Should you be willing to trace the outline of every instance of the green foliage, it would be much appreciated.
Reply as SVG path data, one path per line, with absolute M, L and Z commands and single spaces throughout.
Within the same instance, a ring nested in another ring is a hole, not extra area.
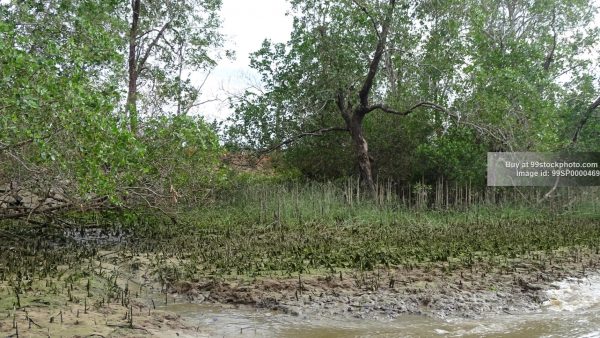
M 141 114 L 185 114 L 196 111 L 202 83 L 196 83 L 191 76 L 191 72 L 207 71 L 214 67 L 222 55 L 223 37 L 219 30 L 221 22 L 218 14 L 222 4 L 222 0 L 161 1 L 157 0 L 141 0 L 140 20 L 136 38 L 139 56 L 137 65 L 139 73 L 138 83 L 141 104 L 136 109 Z M 164 28 L 163 34 L 158 33 Z M 147 59 L 141 60 L 147 55 Z
M 220 149 L 216 134 L 199 118 L 181 116 L 149 118 L 141 135 L 134 135 L 126 128 L 120 107 L 123 98 L 121 89 L 128 24 L 123 18 L 126 4 L 120 1 L 83 0 L 78 1 L 53 0 L 14 2 L 0 5 L 0 113 L 0 187 L 12 183 L 43 198 L 51 190 L 60 194 L 60 198 L 74 205 L 82 205 L 97 199 L 115 204 L 149 203 L 154 204 L 174 203 L 177 199 L 188 202 L 201 200 L 226 178 L 219 161 Z M 179 64 L 194 70 L 215 64 L 209 56 L 211 48 L 220 46 L 221 38 L 217 30 L 219 23 L 216 13 L 221 1 L 195 1 L 193 8 L 201 10 L 190 14 L 192 4 L 179 2 L 163 7 L 157 2 L 144 2 L 143 12 L 157 21 L 163 13 L 181 34 L 164 36 L 168 40 L 180 47 L 178 56 L 187 58 L 174 60 L 175 54 L 164 51 L 152 55 L 152 61 L 142 73 L 163 67 L 162 78 L 170 81 L 177 72 L 167 65 Z M 183 90 L 175 89 L 180 104 L 187 106 L 194 103 Z M 146 17 L 141 28 L 150 29 L 152 23 Z M 169 103 L 167 98 L 174 96 L 173 92 L 162 98 L 161 105 Z M 191 19 L 207 19 L 198 25 Z M 185 30 L 191 24 L 195 29 Z
M 205 202 L 207 198 L 213 198 L 212 191 L 224 185 L 227 179 L 227 171 L 221 167 L 220 158 L 223 153 L 220 147 L 216 133 L 200 117 L 178 116 L 162 116 L 147 120 L 144 129 L 144 134 L 141 140 L 146 147 L 146 155 L 144 159 L 144 164 L 147 175 L 141 176 L 144 185 L 156 186 L 156 191 L 186 203 L 195 202 L 193 203 Z
M 265 147 L 275 144 L 302 131 L 307 131 L 326 126 L 344 126 L 334 99 L 338 90 L 359 86 L 365 67 L 365 61 L 372 52 L 375 35 L 370 32 L 371 28 L 368 18 L 349 1 L 326 2 L 316 1 L 292 1 L 294 11 L 294 29 L 289 41 L 285 44 L 274 44 L 267 40 L 263 42 L 262 47 L 252 55 L 250 64 L 260 75 L 265 87 L 260 90 L 247 90 L 239 101 L 231 102 L 236 114 L 230 119 L 232 126 L 229 131 L 229 136 L 234 142 L 254 148 Z
M 305 137 L 284 145 L 277 157 L 276 174 L 244 174 L 234 177 L 221 166 L 222 150 L 215 132 L 202 119 L 185 115 L 198 105 L 200 87 L 189 78 L 189 71 L 206 71 L 216 64 L 224 40 L 218 29 L 221 0 L 168 1 L 142 1 L 139 26 L 135 34 L 142 118 L 139 133 L 128 132 L 122 109 L 125 51 L 129 42 L 128 3 L 120 1 L 81 0 L 5 1 L 0 6 L 0 166 L 2 187 L 14 181 L 39 194 L 59 185 L 75 198 L 70 204 L 107 196 L 112 203 L 148 202 L 152 206 L 169 201 L 195 204 L 214 197 L 216 189 L 257 182 L 278 182 L 303 178 L 329 180 L 353 175 L 357 167 L 352 140 L 345 131 L 315 137 Z M 557 151 L 566 147 L 596 152 L 600 147 L 598 110 L 588 110 L 598 95 L 597 61 L 588 56 L 600 34 L 593 21 L 598 8 L 589 0 L 515 1 L 449 1 L 399 2 L 393 12 L 387 43 L 374 81 L 369 104 L 384 103 L 399 112 L 427 100 L 447 109 L 420 108 L 402 117 L 375 108 L 362 123 L 377 177 L 407 183 L 425 178 L 429 185 L 440 176 L 457 183 L 482 182 L 486 150 Z M 248 89 L 239 100 L 230 102 L 235 110 L 227 135 L 228 147 L 257 149 L 276 145 L 299 133 L 327 127 L 346 127 L 336 99 L 344 95 L 344 104 L 357 105 L 359 88 L 365 78 L 389 3 L 382 1 L 322 0 L 292 1 L 293 29 L 289 42 L 276 44 L 267 41 L 251 56 L 251 66 L 260 74 L 264 87 Z M 573 131 L 582 125 L 578 143 L 572 142 Z
M 598 8 L 591 0 L 555 0 L 542 2 L 447 1 L 401 2 L 395 9 L 388 40 L 373 88 L 372 103 L 382 102 L 400 112 L 420 102 L 429 101 L 446 108 L 447 112 L 426 108 L 413 111 L 409 117 L 381 116 L 382 112 L 374 110 L 363 122 L 376 173 L 381 177 L 393 177 L 402 181 L 421 176 L 425 170 L 428 175 L 445 175 L 483 181 L 473 173 L 481 169 L 485 160 L 481 153 L 487 151 L 557 151 L 570 145 L 573 132 L 598 94 L 597 61 L 590 57 L 600 33 L 594 18 Z M 291 1 L 294 15 L 294 28 L 288 43 L 275 45 L 267 41 L 252 56 L 251 65 L 261 76 L 264 86 L 261 90 L 250 90 L 238 101 L 232 103 L 235 110 L 228 135 L 231 141 L 247 148 L 266 148 L 300 133 L 326 127 L 345 125 L 336 103 L 338 93 L 349 93 L 351 105 L 357 103 L 356 94 L 367 71 L 377 40 L 375 29 L 379 28 L 387 3 L 379 1 Z M 286 158 L 310 177 L 332 177 L 355 171 L 356 167 L 348 134 L 340 133 L 317 140 L 303 140 L 285 147 Z M 597 111 L 585 126 L 579 149 L 597 150 Z M 458 165 L 463 159 L 471 164 Z M 451 163 L 442 165 L 446 157 Z
M 344 134 L 340 135 L 330 134 L 321 137 L 311 138 L 307 138 L 299 142 L 282 154 L 282 158 L 286 165 L 296 168 L 301 172 L 303 177 L 307 179 L 322 180 L 350 176 L 355 172 L 354 163 L 354 156 L 349 138 Z M 315 149 L 319 149 L 318 153 Z
M 490 2 L 473 7 L 469 13 L 469 23 L 473 28 L 469 31 L 472 62 L 465 67 L 467 88 L 473 88 L 471 98 L 464 98 L 465 107 L 476 119 L 494 126 L 494 132 L 499 149 L 519 151 L 554 151 L 566 145 L 571 139 L 564 134 L 572 134 L 573 125 L 571 118 L 583 110 L 573 108 L 570 102 L 582 96 L 581 84 L 592 71 L 592 65 L 587 54 L 599 37 L 598 27 L 592 23 L 598 6 L 589 1 L 558 0 L 532 3 L 522 1 L 506 4 Z M 519 18 L 530 20 L 527 25 L 518 25 Z M 565 83 L 564 78 L 570 78 L 569 83 Z
M 481 185 L 485 184 L 486 172 L 487 146 L 477 137 L 473 131 L 467 128 L 455 127 L 451 127 L 441 135 L 433 138 L 427 143 L 420 145 L 417 150 L 419 161 L 419 167 L 423 176 L 415 178 L 418 179 L 424 176 L 428 182 L 434 183 L 439 178 L 455 182 L 459 184 L 467 184 L 471 182 Z
M 0 10 L 0 62 L 2 70 L 2 80 L 0 84 L 0 127 L 0 147 L 4 150 L 0 153 L 6 166 L 2 170 L 9 176 L 4 179 L 17 179 L 21 170 L 44 174 L 45 184 L 52 186 L 54 180 L 78 181 L 79 194 L 109 195 L 114 196 L 116 186 L 128 181 L 123 172 L 135 170 L 135 159 L 141 151 L 140 146 L 130 134 L 119 127 L 117 116 L 113 113 L 119 98 L 116 81 L 109 73 L 118 71 L 123 59 L 118 52 L 121 41 L 117 33 L 123 23 L 109 15 L 118 7 L 114 3 L 99 1 L 68 2 L 60 1 L 42 2 L 32 1 L 14 5 L 1 5 Z

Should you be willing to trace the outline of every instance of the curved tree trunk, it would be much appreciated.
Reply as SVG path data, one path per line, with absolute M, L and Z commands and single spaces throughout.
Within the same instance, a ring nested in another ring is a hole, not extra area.
M 387 41 L 387 37 L 392 20 L 394 9 L 396 5 L 396 0 L 389 0 L 389 4 L 387 14 L 381 25 L 381 32 L 377 31 L 378 40 L 375 48 L 375 52 L 370 62 L 366 76 L 358 93 L 358 105 L 354 106 L 354 102 L 349 97 L 356 93 L 351 93 L 346 89 L 338 90 L 336 102 L 340 112 L 352 137 L 359 166 L 359 170 L 362 184 L 372 197 L 376 198 L 376 189 L 373 177 L 371 161 L 368 150 L 368 145 L 363 133 L 362 124 L 364 117 L 370 112 L 376 109 L 388 109 L 382 104 L 378 104 L 374 105 L 370 103 L 370 95 L 375 81 L 375 77 L 380 65 L 385 49 Z
M 355 115 L 350 121 L 348 128 L 350 132 L 353 141 L 359 167 L 361 183 L 370 195 L 375 195 L 375 187 L 372 170 L 371 162 L 368 149 L 368 144 L 364 136 L 362 125 L 362 118 Z

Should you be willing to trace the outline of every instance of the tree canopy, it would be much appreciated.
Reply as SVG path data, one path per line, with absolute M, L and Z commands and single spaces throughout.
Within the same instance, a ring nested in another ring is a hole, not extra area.
M 477 152 L 482 162 L 486 151 L 552 151 L 569 147 L 597 149 L 597 122 L 588 123 L 594 101 L 598 96 L 597 60 L 592 59 L 599 32 L 594 22 L 597 9 L 591 1 L 421 1 L 417 2 L 347 0 L 343 1 L 293 1 L 294 29 L 288 43 L 274 44 L 268 41 L 253 55 L 251 65 L 262 75 L 263 91 L 249 90 L 234 105 L 236 112 L 231 121 L 230 136 L 239 146 L 263 149 L 282 147 L 289 153 L 303 156 L 291 159 L 294 164 L 310 158 L 309 152 L 322 150 L 323 142 L 340 150 L 336 156 L 343 156 L 351 147 L 363 177 L 368 176 L 369 162 L 380 172 L 406 180 L 424 170 L 441 174 L 447 164 L 429 160 L 429 165 L 439 167 L 425 169 L 410 159 L 419 154 L 442 152 L 451 158 L 466 150 Z M 348 132 L 351 137 L 341 133 L 324 141 L 308 140 L 305 136 L 334 132 Z M 579 125 L 585 125 L 586 141 L 572 142 Z M 461 144 L 448 154 L 450 143 Z M 458 161 L 457 165 L 473 167 L 465 161 Z M 365 147 L 371 138 L 375 146 Z M 292 150 L 304 147 L 305 151 Z
M 144 1 L 140 10 L 142 14 L 136 39 L 136 63 L 144 104 L 152 97 L 161 101 L 153 113 L 144 105 L 136 119 L 144 119 L 144 130 L 131 129 L 131 119 L 125 119 L 125 105 L 128 35 L 131 28 L 127 20 L 128 7 L 125 2 L 96 0 L 65 1 L 61 0 L 39 1 L 32 0 L 0 4 L 0 130 L 0 219 L 7 218 L 46 216 L 57 210 L 112 208 L 140 204 L 157 208 L 176 199 L 200 199 L 189 195 L 204 194 L 206 189 L 212 189 L 220 173 L 217 161 L 220 151 L 216 133 L 201 118 L 186 115 L 198 96 L 199 87 L 181 76 L 181 67 L 208 69 L 215 63 L 210 55 L 211 48 L 220 44 L 218 12 L 220 1 L 179 1 L 166 4 Z M 157 32 L 155 27 L 160 20 L 170 29 Z
M 259 73 L 261 84 L 230 100 L 233 111 L 220 140 L 215 127 L 203 121 L 200 97 L 204 79 L 220 58 L 228 55 L 220 28 L 220 0 L 127 1 L 75 0 L 29 0 L 0 3 L 0 218 L 41 217 L 57 210 L 148 207 L 167 213 L 181 202 L 201 204 L 211 199 L 229 176 L 222 159 L 225 149 L 276 152 L 275 161 L 307 178 L 332 179 L 359 174 L 364 186 L 373 192 L 377 178 L 390 178 L 402 183 L 446 181 L 483 185 L 487 151 L 598 151 L 600 147 L 600 94 L 597 6 L 592 0 L 527 1 L 523 0 L 414 1 L 394 0 L 290 0 L 293 29 L 287 43 L 265 42 L 251 55 L 250 66 Z

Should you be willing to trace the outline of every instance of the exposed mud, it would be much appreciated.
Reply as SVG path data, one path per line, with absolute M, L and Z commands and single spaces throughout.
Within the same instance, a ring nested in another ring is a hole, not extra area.
M 575 260 L 557 260 L 548 266 L 517 260 L 507 266 L 495 267 L 483 264 L 474 265 L 470 268 L 458 268 L 448 272 L 448 265 L 440 264 L 408 269 L 388 269 L 365 273 L 344 272 L 320 276 L 313 275 L 290 278 L 225 279 L 208 281 L 178 283 L 174 289 L 176 293 L 192 302 L 206 302 L 224 304 L 237 304 L 278 311 L 288 314 L 319 317 L 392 318 L 404 314 L 414 314 L 441 318 L 454 317 L 473 318 L 502 313 L 514 314 L 535 312 L 540 310 L 543 303 L 548 301 L 546 290 L 557 287 L 552 283 L 569 277 L 582 278 L 598 270 L 599 255 L 587 252 Z
M 161 310 L 160 306 L 174 298 L 160 293 L 159 283 L 154 280 L 148 260 L 144 257 L 124 257 L 109 252 L 99 254 L 96 259 L 82 262 L 81 266 L 73 267 L 63 266 L 59 268 L 55 276 L 39 279 L 25 278 L 18 282 L 0 282 L 0 336 L 5 337 L 182 337 L 196 337 L 202 329 L 188 324 L 173 312 Z
M 101 252 L 92 260 L 82 262 L 81 267 L 62 267 L 55 277 L 37 280 L 26 280 L 17 286 L 8 282 L 0 282 L 0 336 L 39 337 L 192 337 L 211 335 L 200 325 L 180 316 L 165 305 L 176 303 L 206 304 L 232 309 L 243 307 L 305 318 L 360 319 L 375 319 L 386 320 L 407 314 L 443 318 L 477 318 L 497 314 L 535 313 L 549 302 L 547 290 L 557 286 L 552 283 L 570 277 L 581 278 L 598 271 L 599 254 L 581 250 L 575 255 L 558 255 L 551 258 L 540 255 L 501 262 L 478 262 L 468 267 L 450 266 L 446 263 L 428 264 L 382 269 L 369 272 L 345 271 L 305 274 L 294 276 L 266 276 L 254 278 L 230 276 L 172 281 L 164 273 L 175 270 L 183 263 L 173 259 L 162 259 L 159 266 L 151 255 L 118 252 Z

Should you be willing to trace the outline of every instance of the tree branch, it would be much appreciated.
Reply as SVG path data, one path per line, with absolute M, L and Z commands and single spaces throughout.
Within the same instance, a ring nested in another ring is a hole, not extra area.
M 25 217 L 30 217 L 32 213 L 30 210 L 27 210 L 22 212 L 10 214 L 11 213 L 5 214 L 0 214 L 0 220 L 15 219 L 17 219 Z M 61 205 L 44 209 L 40 209 L 37 213 L 46 213 L 70 208 L 74 205 L 70 204 L 64 204 L 66 205 Z
M 551 48 L 548 54 L 545 59 L 543 66 L 544 71 L 548 71 L 552 62 L 554 59 L 555 51 L 557 44 L 557 35 L 555 27 L 556 13 L 556 9 L 554 9 L 553 13 L 552 22 L 553 40 Z
M 381 38 L 380 33 L 378 29 L 377 23 L 371 14 L 363 4 L 359 3 L 359 1 L 357 0 L 352 0 L 354 4 L 360 8 L 367 16 L 371 22 L 376 33 L 379 39 Z
M 427 108 L 435 109 L 436 110 L 441 111 L 454 118 L 459 119 L 457 115 L 451 112 L 444 107 L 435 103 L 424 101 L 416 104 L 404 111 L 398 111 L 384 104 L 378 104 L 372 105 L 367 108 L 367 113 L 378 109 L 386 113 L 403 116 L 405 116 L 411 113 L 415 110 L 422 107 Z
M 572 141 L 573 144 L 577 142 L 581 131 L 591 116 L 594 110 L 600 106 L 600 97 L 598 97 L 595 102 L 591 104 L 585 112 L 583 117 L 580 121 L 575 131 Z
M 486 134 L 492 137 L 498 141 L 503 144 L 507 144 L 507 137 L 499 130 L 496 131 L 501 135 L 499 136 L 497 135 L 489 129 L 477 124 L 466 121 L 460 119 L 460 116 L 452 112 L 446 108 L 438 104 L 430 102 L 424 101 L 416 104 L 412 106 L 408 109 L 404 111 L 398 111 L 383 104 L 378 104 L 370 106 L 367 109 L 368 112 L 379 109 L 383 112 L 394 115 L 405 116 L 420 108 L 427 108 L 436 110 L 440 111 L 444 113 L 448 116 L 454 119 L 459 123 L 463 123 L 464 124 L 472 127 L 477 130 L 482 134 Z
M 8 150 L 12 148 L 19 148 L 25 145 L 33 142 L 33 139 L 29 139 L 24 141 L 23 141 L 13 144 L 5 144 L 0 142 L 0 152 L 3 151 Z
M 336 131 L 349 131 L 348 128 L 338 127 L 331 127 L 327 128 L 323 128 L 312 131 L 301 133 L 294 136 L 278 144 L 266 149 L 258 152 L 262 154 L 270 152 L 282 147 L 283 146 L 296 141 L 307 136 L 321 136 L 326 133 Z
M 364 115 L 368 112 L 365 109 L 368 105 L 369 94 L 373 85 L 375 76 L 382 58 L 386 43 L 389 29 L 396 1 L 394 0 L 390 0 L 388 12 L 382 26 L 382 30 L 378 40 L 374 56 L 370 63 L 368 72 L 362 87 L 359 93 L 359 98 L 361 106 L 360 113 Z
M 169 22 L 165 23 L 151 43 L 148 46 L 143 57 L 138 61 L 137 68 L 137 72 L 140 73 L 144 67 L 147 60 L 152 50 L 156 45 L 163 35 L 165 31 L 168 27 L 170 25 L 171 21 L 167 21 Z
M 341 114 L 346 123 L 348 124 L 350 120 L 350 108 L 346 102 L 345 94 L 344 94 L 341 90 L 337 92 L 336 97 L 336 103 Z

